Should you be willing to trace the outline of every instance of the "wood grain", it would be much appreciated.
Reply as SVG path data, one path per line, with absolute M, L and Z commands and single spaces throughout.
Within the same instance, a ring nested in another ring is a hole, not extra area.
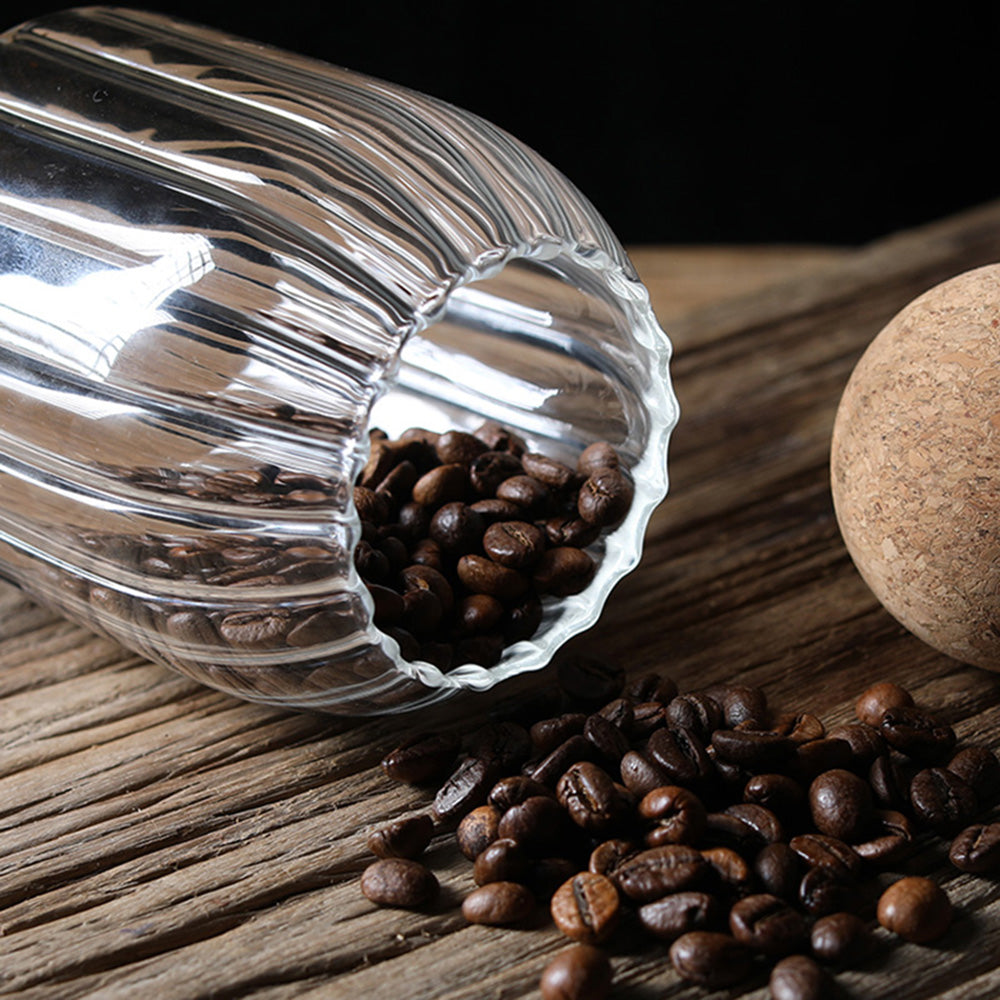
M 537 997 L 537 976 L 564 941 L 542 917 L 533 928 L 503 931 L 465 925 L 456 906 L 472 884 L 470 867 L 444 835 L 433 843 L 429 860 L 442 880 L 442 897 L 425 913 L 377 910 L 358 891 L 369 828 L 427 805 L 427 792 L 389 783 L 376 763 L 404 735 L 432 724 L 473 726 L 493 706 L 548 680 L 545 674 L 412 718 L 346 722 L 252 707 L 204 689 L 76 628 L 0 585 L 0 993 L 37 998 L 352 997 L 434 1000 Z M 955 723 L 961 738 L 1000 744 L 1000 678 L 947 660 L 904 633 L 875 602 L 855 572 L 839 539 L 828 491 L 828 444 L 835 406 L 854 362 L 881 325 L 910 298 L 941 279 L 1000 257 L 1000 204 L 856 251 L 792 255 L 790 278 L 761 265 L 766 255 L 699 251 L 691 258 L 650 250 L 635 254 L 677 347 L 673 372 L 683 412 L 671 454 L 672 493 L 653 519 L 642 564 L 616 591 L 585 645 L 634 669 L 662 667 L 687 688 L 735 676 L 765 686 L 773 704 L 819 710 L 830 724 L 848 718 L 853 697 L 876 676 L 898 680 Z M 1000 987 L 1000 889 L 994 881 L 950 871 L 940 843 L 925 842 L 906 868 L 939 876 L 959 906 L 959 918 L 940 949 L 887 943 L 880 959 L 838 979 L 850 996 L 961 1000 L 996 995 Z M 704 995 L 677 982 L 660 947 L 614 945 L 615 997 L 647 1000 Z M 691 293 L 684 308 L 680 261 L 698 258 L 698 267 L 717 267 L 719 294 Z M 746 985 L 742 995 L 765 1000 L 764 973 Z

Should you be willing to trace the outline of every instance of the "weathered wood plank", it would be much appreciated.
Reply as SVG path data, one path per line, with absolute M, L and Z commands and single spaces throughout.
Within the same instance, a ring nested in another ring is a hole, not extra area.
M 442 898 L 425 913 L 377 910 L 360 895 L 356 878 L 368 860 L 363 843 L 370 826 L 427 805 L 427 793 L 390 784 L 376 766 L 381 754 L 401 735 L 434 722 L 462 726 L 543 679 L 533 677 L 419 718 L 341 722 L 241 704 L 162 670 L 61 620 L 0 584 L 0 993 L 39 998 L 356 997 L 462 1000 L 535 996 L 539 971 L 564 942 L 542 916 L 532 929 L 504 931 L 465 926 L 456 906 L 472 883 L 469 866 L 445 836 L 437 839 L 429 856 L 443 883 Z M 1000 678 L 948 661 L 909 636 L 879 608 L 850 564 L 833 520 L 826 467 L 835 402 L 860 351 L 895 310 L 934 281 L 1000 256 L 1000 204 L 852 253 L 804 254 L 792 282 L 696 309 L 664 309 L 678 350 L 673 371 L 684 414 L 671 454 L 672 495 L 653 519 L 642 564 L 617 590 L 585 644 L 636 669 L 664 665 L 686 687 L 731 677 L 765 685 L 774 704 L 819 709 L 831 724 L 849 717 L 853 696 L 877 675 L 905 681 L 920 699 L 943 710 L 964 738 L 1000 744 Z M 995 882 L 950 872 L 937 845 L 927 844 L 907 864 L 945 879 L 961 910 L 941 949 L 894 945 L 878 961 L 839 980 L 852 996 L 962 1000 L 993 995 L 1000 986 L 1000 891 Z M 679 984 L 658 947 L 615 945 L 616 998 L 703 996 Z M 640 252 L 656 304 L 676 286 L 679 258 Z M 765 1000 L 763 976 L 747 984 L 744 996 Z

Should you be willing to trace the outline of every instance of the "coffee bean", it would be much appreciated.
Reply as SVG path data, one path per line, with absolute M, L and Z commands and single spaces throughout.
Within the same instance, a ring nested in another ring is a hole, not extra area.
M 450 777 L 440 789 L 435 797 L 432 812 L 437 820 L 445 822 L 457 819 L 479 805 L 484 803 L 489 790 L 499 778 L 502 770 L 495 760 L 486 760 L 475 757 L 468 757 L 461 761 Z
M 469 476 L 471 484 L 475 492 L 482 497 L 491 499 L 495 497 L 496 491 L 502 482 L 523 472 L 520 460 L 515 456 L 507 452 L 487 451 L 475 458 L 470 465 Z
M 459 556 L 479 550 L 486 528 L 483 518 L 465 503 L 454 501 L 443 505 L 436 511 L 430 521 L 429 532 L 431 539 L 437 543 L 443 552 L 455 556 Z
M 737 820 L 742 826 L 737 836 L 739 845 L 755 852 L 768 844 L 780 842 L 785 839 L 784 829 L 778 817 L 770 810 L 765 807 L 750 803 L 739 803 L 726 807 L 724 813 L 728 818 Z
M 535 900 L 529 889 L 519 883 L 508 881 L 495 881 L 483 885 L 470 893 L 462 903 L 462 916 L 470 923 L 497 926 L 504 926 L 521 922 L 531 915 L 535 907 Z
M 379 858 L 389 858 L 393 857 L 411 859 L 419 857 L 427 847 L 433 834 L 433 822 L 430 816 L 424 814 L 396 821 L 374 831 L 367 837 L 367 848 Z
M 607 939 L 616 928 L 620 917 L 620 905 L 618 893 L 613 883 L 605 876 L 591 872 L 580 872 L 565 882 L 553 895 L 550 907 L 554 923 L 561 932 L 574 940 L 589 944 L 596 944 Z
M 427 902 L 436 895 L 439 887 L 437 879 L 430 870 L 415 860 L 391 857 L 377 861 L 366 868 L 361 878 L 361 891 L 371 901 L 380 905 L 407 908 L 418 907 Z
M 581 735 L 574 735 L 567 739 L 531 768 L 529 776 L 546 785 L 554 788 L 557 782 L 571 765 L 581 761 L 593 761 L 597 755 L 596 748 Z
M 495 421 L 487 420 L 474 431 L 474 435 L 486 444 L 489 450 L 496 451 L 506 451 L 518 457 L 526 451 L 526 445 L 523 439 L 508 428 L 501 425 Z
M 575 470 L 561 462 L 543 454 L 532 452 L 526 452 L 521 457 L 524 472 L 555 490 L 562 490 L 572 485 L 578 479 Z
M 693 730 L 679 726 L 672 729 L 658 729 L 650 737 L 647 746 L 648 757 L 668 776 L 668 784 L 690 785 L 706 782 L 714 773 L 714 766 L 697 734 Z
M 562 952 L 549 962 L 544 971 L 540 983 L 541 1000 L 605 1000 L 609 993 L 612 981 L 612 971 L 610 962 L 604 952 L 590 945 L 578 944 Z
M 828 996 L 828 987 L 825 975 L 818 965 L 809 957 L 802 955 L 794 955 L 783 959 L 775 965 L 771 973 L 769 984 L 772 1000 L 821 1000 Z
M 750 867 L 742 856 L 730 848 L 724 847 L 701 849 L 701 854 L 709 864 L 723 887 L 739 895 L 744 895 L 750 890 L 753 879 L 753 873 Z
M 559 686 L 567 696 L 575 702 L 597 708 L 620 694 L 624 683 L 624 672 L 621 667 L 595 658 L 577 654 L 564 656 L 558 663 L 557 672 Z
M 993 750 L 980 746 L 969 746 L 956 753 L 948 763 L 947 769 L 961 778 L 972 788 L 980 802 L 984 804 L 991 804 L 1000 792 L 1000 762 Z
M 605 771 L 593 763 L 584 761 L 571 765 L 559 780 L 556 790 L 557 799 L 578 826 L 590 832 L 599 833 L 606 831 L 617 823 L 622 814 L 622 806 L 611 778 Z
M 539 593 L 561 597 L 570 596 L 581 592 L 590 584 L 596 571 L 596 564 L 591 556 L 583 550 L 567 546 L 548 549 L 542 554 L 534 568 L 533 581 Z
M 949 753 L 955 744 L 955 734 L 950 726 L 915 708 L 905 707 L 888 708 L 882 715 L 878 725 L 880 734 L 890 747 L 917 761 L 928 763 L 933 763 Z
M 479 728 L 466 740 L 465 747 L 469 755 L 496 762 L 502 771 L 510 771 L 517 768 L 527 760 L 531 752 L 532 742 L 528 731 L 518 723 L 509 720 L 487 724 Z
M 445 464 L 433 468 L 418 479 L 412 490 L 412 500 L 419 504 L 435 509 L 449 502 L 464 500 L 468 489 L 468 479 L 466 469 L 460 464 Z
M 928 768 L 917 773 L 910 784 L 910 799 L 914 814 L 919 821 L 941 832 L 958 829 L 969 822 L 975 814 L 978 806 L 975 794 L 962 778 L 945 768 Z
M 798 854 L 786 844 L 776 843 L 768 845 L 760 850 L 754 859 L 753 870 L 762 888 L 768 893 L 787 900 L 796 900 L 802 876 L 802 863 Z
M 851 760 L 848 765 L 850 769 L 865 773 L 874 761 L 888 752 L 885 742 L 877 730 L 868 725 L 860 723 L 850 723 L 838 727 L 830 731 L 829 738 L 844 741 L 850 747 Z
M 397 515 L 397 523 L 402 536 L 414 542 L 418 542 L 425 539 L 430 529 L 432 514 L 431 508 L 413 501 L 409 501 L 401 505 Z
M 860 722 L 875 728 L 881 726 L 882 717 L 886 710 L 914 706 L 914 701 L 909 692 L 894 682 L 880 682 L 868 688 L 860 697 L 855 706 L 855 713 Z
M 469 433 L 457 430 L 451 430 L 439 435 L 435 442 L 435 450 L 438 461 L 443 464 L 456 463 L 467 466 L 471 464 L 477 457 L 489 450 L 487 444 L 479 438 Z
M 694 733 L 703 741 L 709 741 L 712 733 L 720 728 L 723 720 L 722 708 L 714 698 L 704 694 L 694 693 L 678 695 L 667 705 L 667 720 L 672 727 L 688 729 Z
M 529 858 L 523 847 L 515 840 L 508 838 L 501 838 L 491 842 L 475 857 L 473 875 L 475 883 L 480 886 L 493 882 L 511 882 L 524 883 L 529 869 Z
M 518 775 L 502 778 L 496 783 L 491 790 L 488 797 L 489 804 L 497 808 L 501 813 L 516 805 L 523 803 L 529 798 L 539 796 L 552 796 L 552 791 L 545 785 L 527 776 Z
M 538 597 L 532 593 L 518 601 L 514 602 L 507 611 L 502 627 L 504 641 L 509 645 L 532 637 L 540 627 L 543 617 L 543 607 Z
M 693 844 L 699 840 L 706 827 L 706 810 L 700 799 L 687 789 L 677 786 L 667 786 L 654 789 L 643 797 L 638 808 L 639 815 L 654 826 L 644 835 L 647 846 L 654 847 L 672 843 L 679 844 Z
M 818 834 L 803 834 L 792 838 L 789 842 L 789 847 L 811 867 L 825 869 L 842 881 L 853 879 L 860 873 L 861 864 L 858 856 L 849 845 L 834 837 Z
M 920 944 L 931 942 L 943 936 L 950 925 L 952 917 L 952 906 L 946 893 L 932 879 L 908 875 L 887 888 L 878 901 L 877 916 L 880 925 L 908 941 Z
M 650 701 L 636 704 L 633 709 L 633 718 L 630 730 L 630 734 L 633 739 L 642 739 L 649 736 L 658 729 L 663 728 L 666 724 L 666 706 L 658 701 Z
M 631 699 L 624 697 L 614 699 L 600 709 L 597 714 L 611 723 L 625 736 L 631 734 L 635 716 L 633 703 Z M 619 754 L 618 759 L 629 749 L 627 743 L 622 754 Z
M 677 685 L 671 678 L 663 676 L 657 672 L 651 671 L 639 675 L 631 679 L 625 689 L 626 696 L 632 699 L 637 703 L 652 702 L 658 702 L 663 705 L 668 705 L 678 694 Z
M 489 594 L 504 603 L 512 602 L 523 596 L 529 587 L 529 579 L 518 571 L 503 566 L 483 556 L 469 554 L 461 557 L 457 566 L 457 574 L 463 585 L 474 593 Z
M 810 868 L 802 877 L 799 887 L 799 906 L 814 917 L 819 917 L 842 910 L 849 910 L 858 903 L 856 890 L 849 884 L 843 881 L 835 872 L 828 868 Z
M 852 772 L 841 769 L 826 771 L 814 779 L 809 790 L 810 809 L 814 824 L 821 833 L 845 841 L 861 840 L 872 818 L 873 809 L 872 794 L 869 785 Z
M 532 524 L 517 520 L 500 522 L 490 525 L 482 536 L 482 542 L 485 552 L 492 560 L 515 570 L 526 570 L 534 566 L 541 558 L 545 549 L 545 536 L 541 529 Z
M 721 918 L 720 906 L 715 897 L 703 892 L 688 891 L 672 894 L 641 906 L 638 911 L 639 920 L 645 930 L 658 939 L 670 942 L 691 931 L 709 929 L 718 924 Z
M 547 754 L 573 735 L 582 735 L 587 718 L 585 713 L 566 713 L 560 716 L 538 721 L 530 728 L 530 734 L 534 748 L 539 754 Z
M 853 757 L 849 743 L 842 739 L 827 737 L 799 744 L 796 748 L 795 753 L 790 769 L 799 780 L 808 783 L 824 772 L 838 770 L 847 770 L 853 763 Z
M 597 845 L 591 852 L 588 862 L 588 870 L 595 873 L 610 876 L 624 860 L 638 853 L 638 848 L 632 841 L 623 839 L 613 838 Z
M 548 544 L 554 547 L 569 546 L 582 549 L 587 547 L 597 540 L 601 532 L 601 526 L 590 524 L 577 516 L 560 514 L 541 521 L 540 526 L 544 532 Z
M 440 601 L 433 591 L 426 589 L 416 589 L 403 594 L 403 608 L 400 623 L 403 628 L 418 638 L 426 638 L 435 633 L 443 618 L 444 612 Z
M 577 472 L 582 475 L 589 476 L 603 470 L 620 468 L 621 462 L 619 455 L 612 445 L 604 441 L 598 441 L 585 448 L 578 458 L 577 463 Z
M 763 727 L 766 723 L 768 714 L 766 696 L 761 688 L 744 685 L 723 685 L 717 688 L 711 689 L 709 693 L 722 708 L 725 727 L 733 728 L 742 723 L 753 722 Z
M 756 804 L 768 808 L 784 822 L 797 821 L 804 812 L 806 801 L 806 792 L 799 783 L 787 775 L 768 773 L 754 775 L 747 781 L 743 791 L 743 802 Z
M 530 515 L 540 515 L 546 513 L 551 499 L 551 492 L 548 486 L 531 476 L 522 474 L 510 477 L 505 480 L 497 487 L 496 496 L 500 499 L 507 500 L 514 504 L 524 513 Z
M 767 894 L 758 894 L 745 897 L 734 904 L 729 915 L 729 929 L 736 940 L 750 948 L 770 956 L 786 955 L 800 948 L 806 939 L 806 922 L 802 915 L 781 898 Z
M 503 605 L 495 598 L 485 594 L 474 594 L 463 598 L 459 603 L 456 616 L 458 627 L 461 633 L 468 635 L 480 634 L 492 631 L 501 623 L 504 613 Z
M 628 475 L 619 469 L 603 469 L 592 474 L 580 488 L 577 508 L 580 518 L 588 523 L 606 527 L 618 524 L 629 511 L 634 497 L 634 487 Z
M 629 749 L 629 743 L 621 728 L 600 714 L 589 716 L 585 724 L 583 734 L 586 739 L 593 744 L 601 760 L 609 769 L 618 770 L 622 758 Z M 631 707 L 623 703 L 627 707 L 628 715 L 627 721 L 631 721 L 632 715 Z
M 529 866 L 525 881 L 538 899 L 549 901 L 561 885 L 575 874 L 578 869 L 577 863 L 568 858 L 557 856 L 529 859 Z
M 282 611 L 265 612 L 259 611 L 246 611 L 229 614 L 223 619 L 218 628 L 220 635 L 233 647 L 248 650 L 267 650 L 274 649 L 282 645 L 291 625 L 290 616 Z
M 873 762 L 869 770 L 868 779 L 876 801 L 885 808 L 899 811 L 910 807 L 909 787 L 911 780 L 911 772 L 886 754 Z
M 498 828 L 499 837 L 516 840 L 525 850 L 534 855 L 541 855 L 558 846 L 566 834 L 565 815 L 557 801 L 548 795 L 530 797 L 506 810 L 500 820 Z
M 853 851 L 863 860 L 875 863 L 883 866 L 900 860 L 908 854 L 913 844 L 913 835 L 909 821 L 904 814 L 893 810 L 876 810 L 873 826 L 866 841 L 852 845 Z
M 711 734 L 711 743 L 715 747 L 717 755 L 723 760 L 751 770 L 775 768 L 791 755 L 795 748 L 791 740 L 776 733 L 764 731 L 734 730 L 717 730 Z
M 414 784 L 418 784 L 437 779 L 447 771 L 455 759 L 458 749 L 458 740 L 449 734 L 424 733 L 409 738 L 385 756 L 381 762 L 382 769 L 392 780 Z
M 825 727 L 820 719 L 810 713 L 802 713 L 798 714 L 786 714 L 779 717 L 772 728 L 774 732 L 787 737 L 797 745 L 823 739 L 826 735 Z
M 499 836 L 498 829 L 502 813 L 494 806 L 488 804 L 474 808 L 462 818 L 456 830 L 456 840 L 461 851 L 466 858 L 474 861 Z
M 639 903 L 650 902 L 668 894 L 695 887 L 707 877 L 710 867 L 704 857 L 696 849 L 683 845 L 666 845 L 641 852 L 623 861 L 613 873 L 614 882 L 626 896 Z
M 751 952 L 729 935 L 703 930 L 695 930 L 684 934 L 672 943 L 670 950 L 670 959 L 675 971 L 683 979 L 709 989 L 720 989 L 737 983 L 749 973 L 751 965 Z
M 1000 823 L 980 824 L 967 827 L 954 839 L 949 852 L 949 858 L 954 866 L 962 871 L 976 873 L 988 873 L 1000 869 Z
M 846 967 L 852 967 L 861 962 L 870 955 L 874 948 L 874 939 L 864 920 L 852 913 L 838 912 L 819 918 L 812 927 L 810 941 L 812 952 L 819 960 Z

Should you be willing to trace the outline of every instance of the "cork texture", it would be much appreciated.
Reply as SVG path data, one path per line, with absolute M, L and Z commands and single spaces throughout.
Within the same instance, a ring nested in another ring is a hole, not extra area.
M 966 272 L 927 291 L 895 316 L 872 343 L 855 368 L 839 405 L 833 437 L 831 469 L 834 504 L 844 540 L 859 571 L 880 601 L 904 626 L 934 647 L 962 661 L 1000 671 L 1000 264 Z

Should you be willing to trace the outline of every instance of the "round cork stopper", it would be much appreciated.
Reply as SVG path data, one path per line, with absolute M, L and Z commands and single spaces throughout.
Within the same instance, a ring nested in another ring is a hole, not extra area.
M 833 498 L 842 534 L 858 570 L 883 605 L 909 630 L 949 656 L 984 667 L 1000 670 L 1000 265 L 991 265 L 962 274 L 929 290 L 903 309 L 874 340 L 855 369 L 839 405 L 833 437 L 831 467 Z

